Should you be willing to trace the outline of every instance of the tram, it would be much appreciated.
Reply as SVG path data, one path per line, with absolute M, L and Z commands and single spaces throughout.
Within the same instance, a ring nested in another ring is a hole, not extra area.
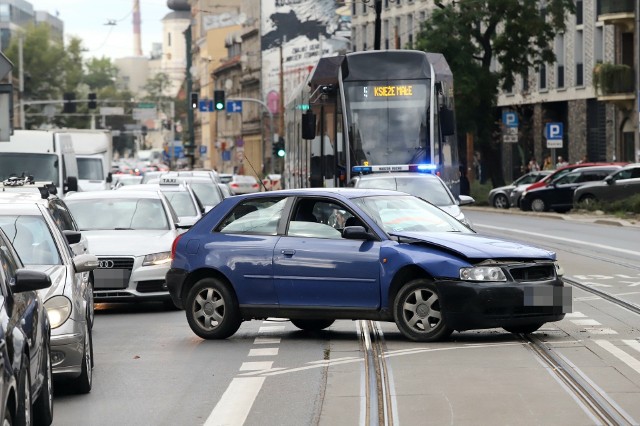
M 360 51 L 338 56 L 321 58 L 306 81 L 288 100 L 285 112 L 285 159 L 283 177 L 286 188 L 348 186 L 352 176 L 372 171 L 422 171 L 439 175 L 449 187 L 455 196 L 459 196 L 459 175 L 452 74 L 443 54 L 409 50 Z

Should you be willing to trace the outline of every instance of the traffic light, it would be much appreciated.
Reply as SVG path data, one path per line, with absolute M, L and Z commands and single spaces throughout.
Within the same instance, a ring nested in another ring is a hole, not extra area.
M 96 109 L 97 107 L 97 97 L 96 93 L 89 93 L 88 96 L 88 100 L 89 100 L 88 104 L 88 108 L 91 109 Z
M 192 92 L 191 95 L 191 108 L 195 110 L 196 109 L 198 109 L 198 93 L 196 92 Z
M 63 113 L 76 113 L 75 93 L 71 92 L 68 92 L 63 94 L 64 103 L 63 106 Z
M 276 143 L 273 144 L 273 155 L 279 157 L 284 157 L 286 153 L 285 150 L 285 145 L 284 140 L 281 136 Z
M 220 111 L 225 109 L 225 91 L 223 90 L 214 90 L 214 108 L 216 111 Z

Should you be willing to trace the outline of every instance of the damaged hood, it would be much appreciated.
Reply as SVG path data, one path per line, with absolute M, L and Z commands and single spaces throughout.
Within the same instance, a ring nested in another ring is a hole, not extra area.
M 469 259 L 544 259 L 555 260 L 555 253 L 550 251 L 525 244 L 484 236 L 478 234 L 450 232 L 438 233 L 395 232 L 391 235 L 412 239 L 430 245 L 456 253 L 460 256 Z

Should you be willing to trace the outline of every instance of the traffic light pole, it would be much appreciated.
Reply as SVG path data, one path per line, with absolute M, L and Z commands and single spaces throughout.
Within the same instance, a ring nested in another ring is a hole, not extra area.
M 231 97 L 226 100 L 233 101 L 252 102 L 260 104 L 267 112 L 269 115 L 270 124 L 271 140 L 271 144 L 274 144 L 275 134 L 273 114 L 269 109 L 267 104 L 263 101 L 258 99 L 251 98 L 235 97 Z M 263 175 L 266 175 L 267 166 L 266 163 L 266 142 L 264 137 L 262 143 L 262 171 Z M 271 173 L 274 173 L 274 168 L 275 162 L 273 157 L 270 162 L 269 169 Z

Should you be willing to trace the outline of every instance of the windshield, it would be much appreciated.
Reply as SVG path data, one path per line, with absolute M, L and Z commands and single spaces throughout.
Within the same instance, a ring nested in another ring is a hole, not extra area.
M 25 265 L 57 265 L 61 264 L 61 259 L 50 231 L 43 217 L 41 216 L 28 216 L 24 215 L 14 216 L 0 216 L 0 227 L 5 232 L 12 243 L 16 251 Z
M 104 173 L 103 168 L 102 159 L 98 158 L 77 158 L 78 170 L 78 179 L 93 180 L 104 180 Z
M 474 233 L 457 220 L 436 207 L 414 196 L 372 196 L 359 198 L 352 200 L 361 208 L 389 234 L 400 232 L 459 232 Z
M 32 175 L 36 181 L 52 182 L 57 187 L 59 187 L 58 174 L 58 158 L 56 154 L 15 153 L 3 153 L 0 156 L 0 180 L 4 180 L 12 176 Z
M 544 177 L 545 176 L 538 173 L 536 174 L 527 174 L 522 176 L 514 181 L 513 184 L 514 186 L 528 184 L 536 182 Z
M 193 190 L 202 203 L 204 205 L 208 207 L 216 205 L 222 201 L 219 191 L 213 186 L 215 185 L 213 182 L 209 183 L 197 183 L 193 182 L 190 185 Z
M 123 230 L 127 229 L 140 230 L 166 230 L 170 229 L 162 202 L 158 199 L 136 199 L 125 198 L 121 199 L 98 199 L 66 200 L 67 204 L 78 225 L 81 230 Z
M 361 165 L 366 161 L 373 165 L 404 164 L 423 162 L 429 162 L 429 126 L 427 105 L 429 100 L 428 87 L 429 80 L 398 80 L 374 82 L 344 82 L 350 137 L 357 165 Z
M 183 191 L 178 192 L 176 191 L 162 191 L 175 211 L 175 212 L 178 217 L 189 216 L 197 216 L 196 208 L 192 199 L 189 192 Z
M 358 181 L 357 188 L 363 188 L 386 189 L 401 191 L 424 199 L 438 206 L 447 206 L 454 205 L 455 202 L 451 195 L 442 182 L 436 179 L 422 179 L 416 176 L 406 177 L 390 177 L 363 178 Z

